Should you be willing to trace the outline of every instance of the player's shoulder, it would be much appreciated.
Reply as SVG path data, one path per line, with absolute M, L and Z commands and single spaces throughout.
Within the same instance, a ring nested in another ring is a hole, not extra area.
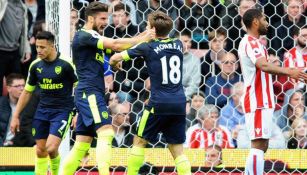
M 29 70 L 30 70 L 38 66 L 42 61 L 40 58 L 36 58 L 30 65 Z
M 86 38 L 90 37 L 99 38 L 103 37 L 96 31 L 94 30 L 87 30 L 83 28 L 78 31 L 79 38 Z

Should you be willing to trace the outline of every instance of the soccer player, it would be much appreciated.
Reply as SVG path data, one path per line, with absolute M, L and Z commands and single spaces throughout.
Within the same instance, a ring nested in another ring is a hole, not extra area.
M 244 82 L 245 92 L 242 98 L 243 109 L 246 116 L 246 124 L 251 142 L 251 148 L 246 162 L 245 173 L 251 175 L 262 175 L 264 170 L 264 153 L 267 151 L 269 138 L 271 137 L 272 123 L 272 119 L 275 106 L 272 79 L 271 74 L 276 75 L 285 75 L 295 79 L 299 79 L 303 81 L 307 81 L 307 74 L 301 70 L 296 68 L 282 68 L 268 62 L 267 49 L 260 43 L 259 39 L 260 35 L 264 35 L 267 33 L 268 23 L 266 20 L 265 15 L 259 9 L 249 9 L 243 16 L 243 22 L 247 29 L 247 33 L 241 41 L 238 49 Z
M 142 43 L 131 49 L 113 55 L 110 60 L 110 65 L 120 69 L 120 61 L 124 60 L 126 61 L 136 57 L 143 57 L 146 63 L 151 83 L 151 97 L 148 104 L 143 112 L 142 116 L 139 120 L 137 126 L 137 134 L 134 138 L 133 144 L 128 161 L 128 175 L 137 175 L 140 168 L 144 160 L 144 148 L 149 141 L 156 142 L 157 134 L 162 132 L 168 144 L 170 152 L 175 160 L 176 167 L 179 175 L 191 175 L 191 166 L 189 161 L 183 153 L 183 144 L 185 140 L 185 127 L 186 123 L 185 106 L 186 100 L 182 84 L 183 45 L 179 39 L 172 39 L 167 37 L 170 31 L 173 27 L 172 19 L 163 12 L 158 11 L 151 13 L 148 17 L 148 24 L 147 29 L 155 28 L 156 34 L 155 39 L 149 42 Z
M 141 42 L 148 41 L 152 37 L 153 30 L 147 31 L 133 38 L 113 39 L 101 36 L 102 29 L 107 25 L 108 19 L 108 5 L 96 1 L 89 4 L 85 10 L 85 18 L 86 22 L 82 29 L 75 34 L 72 44 L 73 60 L 75 64 L 79 81 L 75 91 L 75 102 L 78 112 L 78 116 L 76 130 L 76 141 L 74 146 L 65 160 L 63 174 L 68 175 L 74 174 L 84 156 L 89 150 L 93 137 L 97 136 L 96 159 L 98 166 L 99 175 L 105 175 L 109 174 L 109 169 L 111 158 L 111 149 L 114 133 L 107 107 L 104 98 L 105 93 L 104 76 L 104 71 L 103 64 L 105 61 L 104 54 L 110 50 L 117 51 L 127 49 Z
M 32 123 L 32 133 L 36 141 L 36 148 L 35 171 L 35 175 L 45 175 L 48 170 L 48 154 L 50 159 L 51 175 L 57 175 L 59 170 L 60 158 L 58 150 L 61 141 L 70 125 L 72 118 L 72 110 L 74 106 L 72 91 L 74 85 L 77 81 L 77 79 L 73 65 L 68 61 L 63 59 L 61 55 L 54 46 L 54 35 L 46 30 L 36 35 L 36 48 L 38 57 L 30 66 L 26 85 L 18 101 L 15 112 L 12 119 L 11 126 L 10 125 L 12 133 L 19 132 L 20 114 L 29 101 L 36 86 L 40 87 L 40 101 Z

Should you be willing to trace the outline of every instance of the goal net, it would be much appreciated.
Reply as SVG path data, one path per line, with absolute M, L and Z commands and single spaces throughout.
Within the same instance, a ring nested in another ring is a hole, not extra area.
M 198 174 L 243 174 L 246 159 L 250 146 L 244 123 L 244 115 L 238 100 L 242 93 L 242 75 L 237 52 L 239 43 L 246 32 L 241 16 L 250 8 L 262 8 L 269 24 L 267 36 L 261 36 L 261 40 L 267 48 L 269 61 L 275 64 L 286 67 L 306 68 L 307 62 L 306 42 L 307 38 L 306 17 L 306 3 L 300 0 L 278 1 L 224 0 L 100 0 L 110 5 L 110 15 L 109 24 L 104 31 L 104 35 L 111 38 L 132 37 L 145 29 L 147 16 L 150 12 L 158 10 L 166 12 L 174 21 L 174 27 L 169 36 L 174 37 L 179 37 L 183 40 L 187 40 L 185 57 L 183 69 L 183 82 L 187 99 L 187 140 L 185 144 L 185 153 L 191 162 L 193 173 Z M 306 89 L 304 83 L 281 77 L 274 76 L 274 90 L 277 103 L 274 115 L 274 136 L 270 141 L 269 149 L 265 156 L 265 172 L 269 174 L 307 174 L 307 136 Z M 142 59 L 137 59 L 130 62 L 124 63 L 122 72 L 114 72 L 110 69 L 106 70 L 107 102 L 119 105 L 115 109 L 111 109 L 113 124 L 117 131 L 116 136 L 113 142 L 112 158 L 110 172 L 118 175 L 126 172 L 128 151 L 131 146 L 138 118 L 142 115 L 142 111 L 150 93 L 146 66 Z M 70 46 L 74 33 L 84 25 L 84 11 L 86 7 L 92 0 L 70 0 L 70 4 L 60 5 L 60 0 L 46 0 L 46 16 L 47 28 L 55 34 L 58 48 L 60 42 Z M 145 162 L 139 173 L 144 174 L 176 174 L 172 157 L 168 150 L 163 135 L 159 135 L 159 142 L 147 145 Z M 76 174 L 98 174 L 95 156 L 104 156 L 95 154 L 95 140 L 92 148 L 81 164 Z M 208 133 L 204 125 L 212 116 L 206 113 L 206 109 L 214 111 L 218 116 L 213 127 Z M 62 19 L 69 19 L 60 12 L 69 12 L 70 19 L 62 23 L 66 23 L 66 27 L 60 27 Z M 74 131 L 70 133 L 70 148 L 74 143 Z M 124 14 L 119 9 L 118 2 L 124 3 Z M 59 39 L 63 34 L 66 40 Z M 67 24 L 69 24 L 69 34 L 67 30 Z

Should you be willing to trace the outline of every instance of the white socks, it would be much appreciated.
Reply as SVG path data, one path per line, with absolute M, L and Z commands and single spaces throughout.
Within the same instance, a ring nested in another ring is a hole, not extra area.
M 245 175 L 263 175 L 264 169 L 264 153 L 263 151 L 259 149 L 251 148 L 248 156 L 246 161 L 245 170 Z

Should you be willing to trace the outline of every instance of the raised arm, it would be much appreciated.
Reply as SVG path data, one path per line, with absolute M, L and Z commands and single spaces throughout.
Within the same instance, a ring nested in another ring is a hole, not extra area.
M 134 37 L 130 38 L 125 38 L 113 39 L 104 37 L 98 42 L 104 42 L 100 44 L 104 45 L 103 46 L 103 48 L 108 48 L 114 51 L 122 51 L 130 48 L 135 45 L 139 43 L 146 42 L 150 40 L 154 37 L 155 33 L 153 29 L 149 29 L 151 30 L 147 30 Z

